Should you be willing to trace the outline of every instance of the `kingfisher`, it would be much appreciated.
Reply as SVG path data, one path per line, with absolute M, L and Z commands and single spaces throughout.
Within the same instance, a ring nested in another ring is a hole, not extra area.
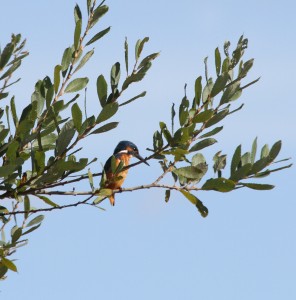
M 103 185 L 104 188 L 108 188 L 113 190 L 120 189 L 128 173 L 128 169 L 121 171 L 122 168 L 128 166 L 131 158 L 135 157 L 149 166 L 149 165 L 139 153 L 137 146 L 133 143 L 129 141 L 121 141 L 116 147 L 113 154 L 106 162 L 104 166 L 104 172 L 106 176 L 106 179 Z M 110 203 L 113 207 L 115 204 L 114 192 L 111 196 L 109 196 Z M 112 167 L 112 157 L 114 163 L 115 161 L 115 166 Z

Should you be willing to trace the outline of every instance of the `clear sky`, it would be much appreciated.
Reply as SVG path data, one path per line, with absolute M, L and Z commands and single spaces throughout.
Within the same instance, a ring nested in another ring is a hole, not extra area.
M 295 181 L 295 166 L 261 181 L 276 184 L 276 189 L 267 192 L 240 190 L 227 194 L 205 193 L 200 197 L 209 209 L 209 216 L 203 220 L 192 205 L 174 192 L 168 204 L 164 203 L 164 190 L 148 190 L 118 195 L 116 206 L 112 209 L 107 202 L 103 204 L 106 212 L 90 207 L 80 207 L 46 214 L 46 218 L 40 229 L 30 235 L 29 245 L 18 250 L 16 255 L 19 274 L 9 273 L 9 279 L 1 283 L 0 299 L 14 300 L 25 299 L 35 300 L 64 299 L 149 299 L 257 300 L 296 299 L 296 224 L 295 219 L 296 201 L 293 192 Z M 114 119 L 121 122 L 119 127 L 110 134 L 93 137 L 85 144 L 84 155 L 91 158 L 98 157 L 98 162 L 91 167 L 93 172 L 99 171 L 119 140 L 128 139 L 137 144 L 143 157 L 148 155 L 146 148 L 151 146 L 153 132 L 158 128 L 158 121 L 169 121 L 171 103 L 181 101 L 184 84 L 188 83 L 188 94 L 192 96 L 194 79 L 203 73 L 203 60 L 206 55 L 213 67 L 213 50 L 218 46 L 222 49 L 225 40 L 230 40 L 234 46 L 242 33 L 249 38 L 249 48 L 246 53 L 247 58 L 255 57 L 255 63 L 249 79 L 262 78 L 257 84 L 244 93 L 241 101 L 246 104 L 242 111 L 226 120 L 224 130 L 218 137 L 219 143 L 208 150 L 208 158 L 220 150 L 231 155 L 238 144 L 242 144 L 244 150 L 250 149 L 253 139 L 258 136 L 259 146 L 283 139 L 281 158 L 291 157 L 295 160 L 296 141 L 295 128 L 295 78 L 296 62 L 295 58 L 296 38 L 295 2 L 291 0 L 275 1 L 253 0 L 242 2 L 230 0 L 196 1 L 133 0 L 121 1 L 108 0 L 110 11 L 97 28 L 102 29 L 111 25 L 112 31 L 98 43 L 91 63 L 80 74 L 90 78 L 88 93 L 88 111 L 100 111 L 95 91 L 95 80 L 101 72 L 108 77 L 111 65 L 117 61 L 123 62 L 123 43 L 127 35 L 131 48 L 138 38 L 151 37 L 144 53 L 162 51 L 146 79 L 131 89 L 131 96 L 147 89 L 147 97 L 123 109 Z M 11 33 L 22 33 L 28 40 L 27 47 L 30 53 L 18 74 L 23 78 L 14 91 L 18 105 L 22 107 L 29 101 L 36 81 L 47 75 L 52 76 L 54 66 L 60 62 L 63 50 L 73 42 L 73 8 L 77 2 L 85 14 L 85 1 L 34 1 L 2 1 L 0 24 L 2 46 L 8 41 Z M 150 182 L 160 174 L 159 164 L 155 160 L 149 169 L 145 164 L 132 169 L 124 187 Z M 88 183 L 83 183 L 75 189 L 88 190 Z M 65 198 L 61 202 L 68 203 L 77 199 Z

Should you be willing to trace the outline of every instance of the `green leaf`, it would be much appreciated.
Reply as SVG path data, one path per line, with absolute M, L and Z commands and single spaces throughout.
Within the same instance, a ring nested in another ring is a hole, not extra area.
M 209 77 L 208 82 L 204 88 L 203 91 L 202 95 L 202 99 L 203 103 L 205 103 L 210 100 L 211 96 L 211 91 L 213 87 L 213 85 L 212 78 L 210 78 Z
M 80 44 L 81 29 L 82 27 L 82 21 L 81 19 L 76 21 L 74 36 L 74 48 L 77 50 Z
M 98 117 L 96 121 L 96 123 L 100 123 L 105 121 L 112 117 L 118 110 L 118 103 L 116 102 L 112 103 L 110 103 L 104 106 Z
M 246 76 L 249 71 L 252 67 L 254 62 L 254 59 L 251 59 L 249 60 L 244 63 L 240 73 L 239 72 L 239 77 L 242 78 Z
M 217 142 L 217 140 L 213 138 L 207 138 L 205 139 L 200 141 L 190 148 L 189 152 L 193 152 L 198 151 L 204 148 L 212 145 Z
M 90 133 L 91 134 L 98 134 L 106 132 L 111 130 L 117 127 L 119 123 L 120 122 L 109 122 L 111 123 L 107 123 L 107 124 L 102 126 Z
M 81 69 L 87 62 L 92 56 L 94 54 L 94 50 L 92 48 L 92 50 L 86 53 L 84 57 L 83 57 L 74 71 L 74 73 Z
M 205 128 L 207 128 L 214 125 L 219 122 L 223 119 L 229 114 L 229 110 L 227 109 L 225 109 L 221 111 L 215 115 L 205 124 Z
M 78 5 L 79 4 L 76 4 L 74 10 L 74 15 L 75 23 L 78 23 L 76 22 L 81 21 L 82 18 L 82 14 L 80 9 Z
M 23 232 L 22 236 L 23 236 L 32 232 L 40 227 L 41 223 L 37 224 L 39 225 L 34 226 L 27 230 L 28 231 Z
M 215 82 L 211 91 L 211 97 L 214 97 L 222 91 L 225 87 L 229 78 L 229 74 L 227 73 L 222 73 L 222 75 L 218 76 L 217 80 Z
M 238 182 L 239 180 L 247 178 L 252 168 L 252 164 L 251 163 L 247 163 L 240 168 L 231 175 L 230 179 L 235 182 Z
M 8 93 L 0 93 L 0 100 L 1 100 L 5 98 L 10 94 Z
M 196 206 L 202 217 L 207 217 L 208 213 L 208 210 L 198 198 L 188 192 L 184 190 L 179 191 L 193 204 Z
M 182 167 L 178 169 L 174 169 L 172 172 L 179 176 L 182 176 L 186 178 L 193 179 L 200 179 L 203 175 L 204 174 L 203 171 L 196 167 L 192 166 L 188 166 L 186 167 Z
M 192 120 L 193 123 L 203 123 L 207 121 L 213 116 L 214 112 L 212 109 L 207 109 L 209 110 L 206 110 L 197 114 Z
M 33 159 L 34 167 L 34 171 L 38 172 L 37 173 L 37 175 L 39 175 L 43 173 L 45 166 L 45 152 L 43 151 L 35 151 L 34 153 L 33 151 L 33 155 L 34 161 Z
M 200 75 L 195 81 L 195 102 L 198 107 L 200 104 L 201 95 L 202 91 L 202 85 L 201 80 L 202 82 L 202 78 Z
M 71 109 L 73 122 L 74 123 L 74 127 L 75 127 L 77 131 L 80 131 L 82 123 L 82 114 L 81 109 L 80 109 L 78 104 L 77 103 L 73 104 L 73 105 Z
M 271 162 L 275 160 L 275 159 L 278 155 L 281 149 L 282 142 L 280 140 L 278 141 L 274 144 L 270 150 L 269 155 L 269 161 Z
M 239 145 L 236 149 L 232 158 L 231 165 L 231 176 L 233 175 L 238 167 L 238 166 L 241 161 L 241 145 Z
M 221 57 L 220 52 L 218 46 L 215 50 L 215 62 L 216 72 L 217 76 L 219 76 L 221 68 Z
M 259 172 L 265 168 L 265 167 L 269 165 L 269 161 L 270 162 L 268 157 L 262 157 L 264 158 L 260 159 L 253 164 L 252 168 L 250 173 L 253 174 L 255 174 Z
M 65 72 L 68 68 L 70 64 L 72 59 L 72 55 L 73 51 L 71 47 L 67 47 L 69 48 L 66 48 L 63 54 L 61 65 L 61 68 L 62 72 Z M 57 67 L 56 65 L 55 72 Z M 55 80 L 54 81 L 55 83 Z M 55 86 L 56 88 L 56 85 Z
M 29 214 L 30 206 L 30 200 L 28 196 L 26 194 L 24 197 L 24 209 L 25 213 L 24 218 L 27 219 Z
M 128 53 L 129 55 L 128 49 L 128 45 L 127 38 L 125 38 L 124 48 L 125 52 L 125 62 L 126 72 L 128 75 L 128 55 L 129 57 Z
M 91 20 L 90 27 L 91 28 L 96 24 L 103 15 L 107 13 L 109 9 L 108 6 L 104 5 L 100 6 L 98 6 L 93 12 L 93 16 Z
M 170 198 L 171 192 L 170 190 L 166 190 L 165 193 L 165 202 L 168 202 Z
M 132 98 L 120 104 L 119 106 L 123 106 L 132 102 L 139 98 L 144 97 L 146 95 L 146 91 L 143 92 Z
M 6 178 L 14 172 L 17 167 L 18 166 L 14 165 L 8 164 L 10 165 L 5 165 L 0 167 L 0 177 L 2 177 Z
M 42 200 L 43 201 L 47 204 L 53 207 L 59 207 L 59 205 L 55 203 L 48 198 L 42 195 L 35 194 L 35 196 Z
M 91 40 L 86 43 L 86 47 L 87 46 L 95 42 L 101 38 L 106 34 L 109 32 L 111 27 L 109 27 L 105 29 L 96 34 Z
M 10 260 L 3 257 L 1 257 L 1 263 L 9 269 L 15 272 L 17 272 L 17 268 L 15 264 Z
M 202 190 L 212 190 L 220 192 L 228 192 L 232 191 L 235 187 L 235 182 L 234 182 L 231 180 L 226 179 L 222 177 L 218 178 L 212 179 L 207 180 L 203 186 L 202 185 Z
M 3 276 L 7 273 L 8 269 L 8 268 L 1 263 L 0 264 L 0 279 L 4 279 L 5 277 Z
M 12 43 L 8 43 L 3 50 L 0 57 L 0 72 L 3 69 L 8 62 L 12 55 L 14 50 L 14 44 Z
M 107 94 L 108 86 L 106 81 L 103 75 L 100 75 L 97 79 L 97 92 L 100 102 L 101 106 L 104 107 L 106 103 L 107 98 Z
M 136 44 L 135 49 L 135 58 L 137 62 L 139 58 L 143 49 L 145 43 L 149 41 L 149 37 L 146 37 L 142 40 L 139 39 Z
M 261 158 L 260 156 L 261 159 L 264 158 L 268 157 L 269 153 L 269 146 L 266 144 L 265 144 L 262 149 L 261 152 Z
M 0 143 L 5 139 L 9 132 L 9 129 L 2 129 L 0 132 Z
M 61 131 L 56 141 L 56 155 L 62 155 L 67 148 L 75 134 L 74 124 L 73 120 L 69 120 L 68 123 L 67 121 L 61 130 Z
M 94 185 L 93 176 L 89 168 L 88 171 L 88 176 L 90 185 L 92 192 L 94 189 Z
M 84 88 L 85 88 L 88 83 L 89 79 L 86 77 L 84 78 L 77 78 L 70 82 L 65 89 L 64 93 L 71 93 L 76 92 Z
M 146 65 L 147 67 L 147 64 L 159 56 L 160 53 L 158 51 L 157 53 L 153 53 L 144 58 L 140 63 L 137 69 L 138 70 L 139 70 L 145 67 Z
M 26 227 L 30 227 L 38 224 L 42 222 L 44 218 L 44 215 L 39 215 L 37 216 L 30 221 L 26 226 Z
M 14 243 L 19 240 L 19 239 L 22 235 L 22 228 L 18 227 L 17 228 L 14 232 L 13 231 L 12 238 L 11 242 Z
M 274 185 L 265 184 L 261 184 L 247 183 L 241 183 L 242 185 L 251 189 L 258 190 L 270 190 L 274 188 Z
M 60 65 L 56 65 L 54 69 L 54 90 L 57 95 L 57 93 L 59 88 L 60 82 L 60 73 L 62 69 L 62 66 Z
M 117 88 L 120 78 L 120 64 L 121 63 L 117 62 L 112 66 L 111 71 L 111 89 L 113 94 L 115 94 L 117 90 Z
M 4 74 L 0 77 L 0 81 L 1 80 L 9 76 L 20 67 L 21 63 L 21 60 L 18 61 L 16 61 Z
M 223 128 L 223 126 L 219 127 L 217 127 L 207 133 L 200 136 L 200 138 L 204 138 L 212 136 L 220 132 Z
M 228 86 L 224 92 L 220 101 L 220 105 L 230 102 L 236 94 L 240 89 L 240 81 L 233 83 L 229 86 Z
M 257 137 L 256 137 L 253 142 L 252 146 L 251 155 L 251 163 L 254 164 L 256 156 L 257 150 Z

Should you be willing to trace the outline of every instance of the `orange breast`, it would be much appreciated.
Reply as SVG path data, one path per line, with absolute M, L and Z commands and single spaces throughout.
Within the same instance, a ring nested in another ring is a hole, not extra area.
M 119 173 L 115 176 L 114 175 L 112 172 L 107 172 L 106 176 L 107 176 L 106 188 L 115 189 L 119 189 L 122 185 L 123 184 L 128 172 L 128 169 L 125 170 Z M 116 165 L 118 166 L 121 161 L 123 161 L 125 167 L 129 165 L 130 156 L 124 153 L 125 154 L 122 154 L 116 158 Z M 117 180 L 115 179 L 119 177 L 121 177 L 121 178 Z

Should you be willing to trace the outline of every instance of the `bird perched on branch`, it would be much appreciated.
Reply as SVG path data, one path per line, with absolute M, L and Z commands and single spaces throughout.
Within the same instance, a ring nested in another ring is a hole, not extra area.
M 133 143 L 129 141 L 121 141 L 116 147 L 113 154 L 106 162 L 104 168 L 105 177 L 103 180 L 102 187 L 114 190 L 120 189 L 128 173 L 128 169 L 124 169 L 124 167 L 128 166 L 131 158 L 135 157 L 149 166 L 149 164 L 145 161 L 143 157 L 140 156 L 137 146 Z M 114 192 L 109 198 L 111 205 L 114 206 L 115 204 Z

